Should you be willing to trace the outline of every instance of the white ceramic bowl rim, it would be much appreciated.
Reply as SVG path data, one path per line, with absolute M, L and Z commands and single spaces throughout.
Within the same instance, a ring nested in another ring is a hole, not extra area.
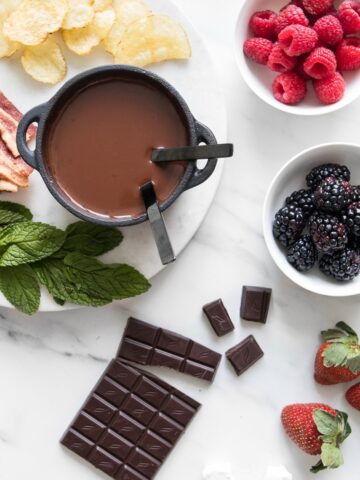
M 269 105 L 279 110 L 284 112 L 302 116 L 314 116 L 326 114 L 336 111 L 350 104 L 360 97 L 360 76 L 359 72 L 350 72 L 348 75 L 351 80 L 347 82 L 347 89 L 344 96 L 339 102 L 329 105 L 311 105 L 301 104 L 293 106 L 284 104 L 276 100 L 273 96 L 270 82 L 268 89 L 262 88 L 260 81 L 253 71 L 250 65 L 250 61 L 246 59 L 243 53 L 241 38 L 245 39 L 249 35 L 243 36 L 244 30 L 248 31 L 247 24 L 244 24 L 244 17 L 247 13 L 246 23 L 249 17 L 248 13 L 249 5 L 252 5 L 252 12 L 266 8 L 269 9 L 279 10 L 279 8 L 272 6 L 280 4 L 279 0 L 273 0 L 270 2 L 267 0 L 245 0 L 240 10 L 236 24 L 235 32 L 234 47 L 236 60 L 241 74 L 249 88 L 261 99 Z M 266 66 L 259 66 L 254 63 L 254 68 L 260 67 L 266 69 Z M 286 0 L 284 0 L 284 5 L 286 4 Z M 351 87 L 352 83 L 355 86 Z
M 360 166 L 360 145 L 355 143 L 335 142 L 333 143 L 325 143 L 311 147 L 299 153 L 290 159 L 278 172 L 273 179 L 269 187 L 265 197 L 263 209 L 263 229 L 265 242 L 269 252 L 275 263 L 282 273 L 296 284 L 311 292 L 326 296 L 339 297 L 353 296 L 360 294 L 360 277 L 351 282 L 336 282 L 324 276 L 316 287 L 310 282 L 306 273 L 300 273 L 289 264 L 286 259 L 285 253 L 273 237 L 272 230 L 272 219 L 275 212 L 271 211 L 270 203 L 272 202 L 274 190 L 277 187 L 283 176 L 289 169 L 310 153 L 320 152 L 325 149 L 334 148 L 354 149 L 359 151 L 359 168 Z M 279 260 L 281 257 L 273 252 L 274 246 L 280 251 L 283 257 L 284 261 Z M 304 178 L 307 172 L 306 167 L 304 167 Z M 305 187 L 299 186 L 299 190 Z

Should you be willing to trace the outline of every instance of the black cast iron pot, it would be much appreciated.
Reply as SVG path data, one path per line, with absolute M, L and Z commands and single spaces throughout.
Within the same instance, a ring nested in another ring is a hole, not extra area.
M 123 226 L 134 225 L 149 219 L 146 213 L 131 218 L 127 217 L 105 218 L 95 213 L 90 212 L 76 204 L 62 191 L 51 174 L 44 160 L 44 140 L 47 134 L 52 114 L 79 90 L 93 83 L 126 75 L 145 80 L 150 84 L 166 93 L 182 113 L 189 133 L 190 146 L 195 146 L 201 143 L 209 145 L 217 144 L 216 138 L 209 128 L 197 121 L 193 116 L 186 102 L 173 86 L 157 75 L 148 71 L 135 67 L 120 65 L 112 65 L 93 69 L 85 72 L 68 81 L 48 102 L 34 108 L 24 115 L 18 127 L 17 138 L 17 146 L 22 157 L 30 166 L 39 171 L 49 191 L 59 203 L 73 214 L 84 220 L 99 224 L 111 226 Z M 211 176 L 217 164 L 217 159 L 209 159 L 204 169 L 198 169 L 195 161 L 189 161 L 183 177 L 174 191 L 163 203 L 159 205 L 161 211 L 166 210 L 185 191 L 201 184 Z M 36 138 L 36 146 L 34 151 L 30 150 L 27 144 L 26 137 L 27 130 L 32 123 L 38 123 L 38 128 Z

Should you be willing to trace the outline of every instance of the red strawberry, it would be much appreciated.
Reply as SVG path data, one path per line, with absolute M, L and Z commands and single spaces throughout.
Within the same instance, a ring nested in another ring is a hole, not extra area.
M 354 408 L 360 411 L 360 383 L 358 383 L 350 388 L 346 393 L 346 398 L 350 405 Z
M 351 432 L 347 414 L 338 411 L 325 404 L 312 403 L 314 404 L 296 404 L 287 406 L 282 410 L 281 418 L 283 426 L 287 434 L 294 443 L 302 450 L 308 454 L 313 455 L 321 455 L 321 459 L 311 470 L 314 474 L 327 468 L 337 468 L 343 464 L 343 458 L 339 448 L 340 444 L 348 437 Z
M 352 381 L 360 376 L 360 346 L 357 334 L 345 322 L 340 322 L 336 324 L 336 328 L 321 332 L 324 342 L 320 347 L 317 353 L 315 361 L 315 380 L 322 385 L 331 385 L 348 382 Z

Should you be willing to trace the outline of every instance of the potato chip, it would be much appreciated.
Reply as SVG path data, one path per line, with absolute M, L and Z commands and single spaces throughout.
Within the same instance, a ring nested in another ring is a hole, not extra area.
M 182 26 L 177 22 L 169 17 L 164 15 L 151 15 L 140 19 L 130 24 L 125 33 L 122 41 L 116 50 L 115 59 L 116 62 L 138 66 L 145 66 L 151 64 L 173 59 L 188 59 L 191 55 L 191 47 L 186 33 Z
M 113 0 L 92 0 L 92 3 L 94 11 L 97 12 L 103 11 L 107 9 L 113 5 Z
M 61 26 L 68 9 L 68 5 L 67 0 L 24 0 L 20 5 L 8 18 L 5 22 L 3 31 L 5 36 L 9 39 L 30 46 L 38 45 L 45 40 L 48 34 L 57 31 Z
M 83 55 L 87 54 L 103 40 L 111 29 L 115 19 L 115 11 L 110 7 L 109 9 L 95 13 L 93 20 L 88 26 L 79 29 L 65 30 L 63 32 L 63 37 L 66 44 L 71 51 L 79 55 Z
M 110 53 L 115 54 L 119 44 L 122 40 L 126 28 L 133 22 L 141 18 L 148 16 L 151 12 L 149 8 L 143 0 L 124 0 L 114 6 L 116 17 L 115 21 L 109 33 L 103 42 L 104 48 Z
M 44 83 L 55 84 L 61 81 L 65 77 L 67 70 L 66 62 L 59 46 L 53 37 L 49 36 L 44 42 L 39 45 L 25 48 L 21 60 L 23 66 L 26 72 L 36 80 Z
M 18 7 L 22 0 L 4 0 L 0 5 L 0 58 L 12 56 L 11 55 L 20 48 L 20 43 L 12 41 L 5 37 L 3 33 L 3 27 L 6 20 L 13 11 Z
M 81 28 L 86 26 L 92 21 L 94 14 L 94 10 L 91 4 L 91 0 L 68 0 L 69 8 L 62 25 L 62 29 L 68 29 Z

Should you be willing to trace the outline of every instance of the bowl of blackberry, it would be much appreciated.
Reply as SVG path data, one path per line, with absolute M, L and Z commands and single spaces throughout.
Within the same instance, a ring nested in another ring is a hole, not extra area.
M 265 241 L 272 258 L 283 273 L 294 282 L 304 288 L 315 293 L 331 296 L 348 296 L 360 294 L 360 145 L 335 143 L 317 146 L 303 152 L 291 159 L 277 174 L 270 186 L 265 199 L 263 215 L 263 225 Z
M 360 0 L 273 0 L 245 0 L 238 16 L 235 34 L 235 53 L 238 66 L 244 80 L 257 96 L 270 105 L 287 113 L 312 116 L 329 113 L 348 105 L 358 98 L 360 93 Z

